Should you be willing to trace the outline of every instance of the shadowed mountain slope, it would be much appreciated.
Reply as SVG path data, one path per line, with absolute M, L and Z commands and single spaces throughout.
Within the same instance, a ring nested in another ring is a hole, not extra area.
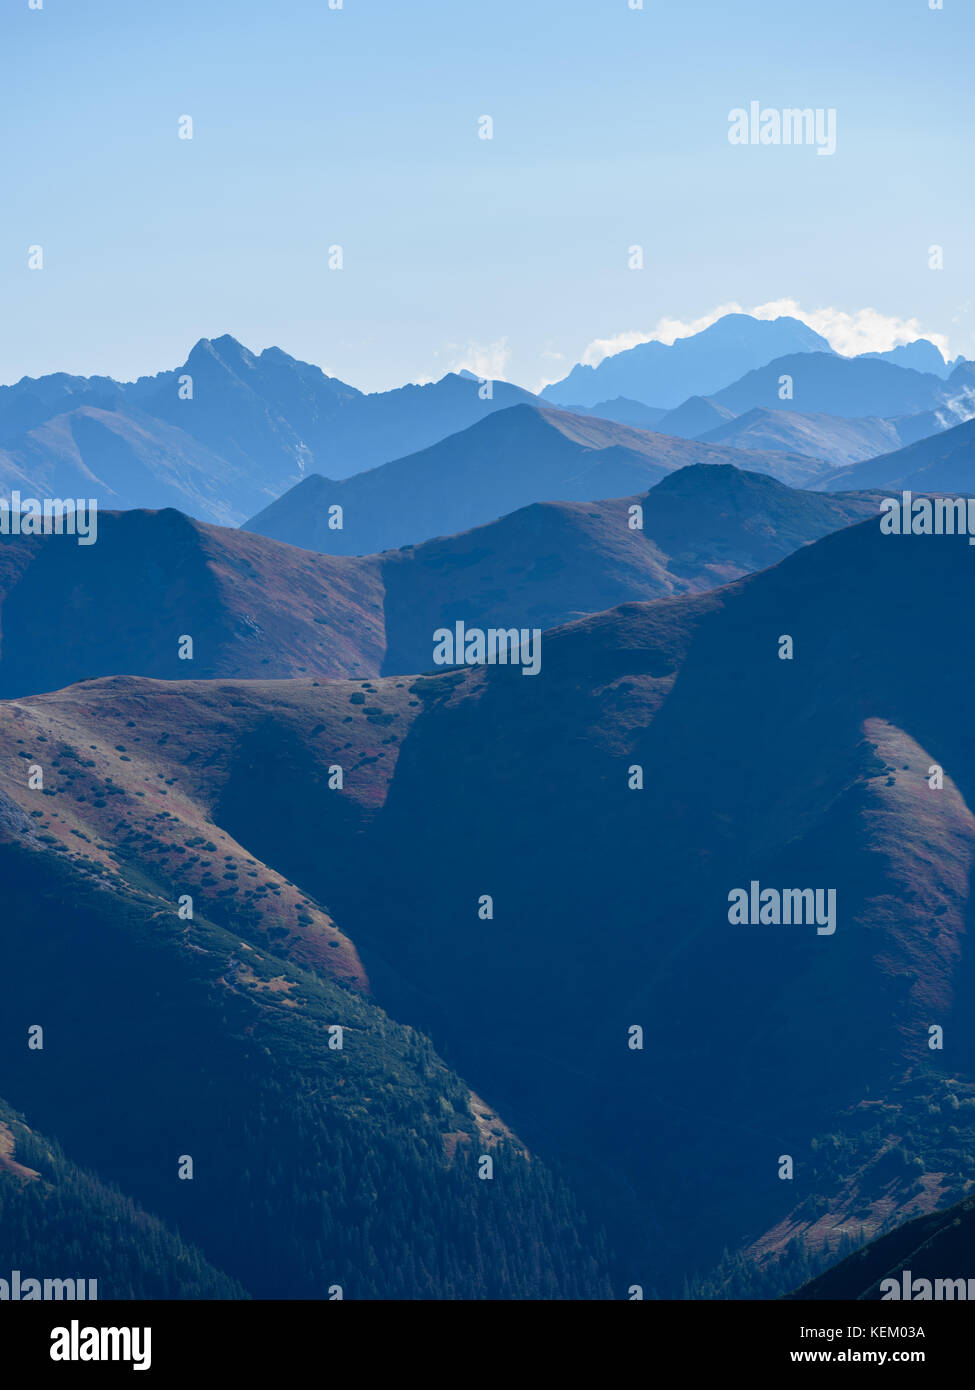
M 319 747 L 323 718 L 341 728 L 350 688 L 302 683 L 167 686 L 123 678 L 73 687 L 65 703 L 0 705 L 4 751 L 0 776 L 0 867 L 9 885 L 0 948 L 0 1035 L 7 1093 L 89 1170 L 158 1216 L 255 1297 L 357 1298 L 606 1297 L 611 1288 L 604 1246 L 578 1203 L 413 1028 L 395 1023 L 372 999 L 355 949 L 314 899 L 236 843 L 220 825 L 223 795 L 236 799 L 240 776 L 264 776 L 263 750 L 289 725 L 309 750 Z M 359 708 L 342 755 L 356 799 L 341 804 L 349 826 L 371 812 L 371 769 L 388 754 L 386 727 Z M 44 784 L 18 805 L 30 765 L 43 767 Z M 26 1048 L 27 1029 L 44 1019 L 44 1052 Z M 494 1184 L 478 1180 L 481 1154 L 494 1157 Z M 92 1192 L 82 1226 L 98 1226 L 98 1193 Z M 313 757 L 305 776 L 329 780 L 329 769 Z M 178 1178 L 186 1157 L 194 1162 L 191 1182 Z M 104 714 L 116 728 L 106 745 Z
M 88 1280 L 97 1282 L 93 1295 L 100 1301 L 115 1299 L 232 1299 L 246 1297 L 241 1285 L 207 1263 L 198 1250 L 186 1245 L 177 1235 L 122 1194 L 69 1162 L 56 1144 L 28 1128 L 21 1117 L 0 1100 L 0 1271 L 9 1284 L 14 1270 L 20 1271 L 22 1286 L 29 1278 L 67 1280 L 61 1296 L 72 1298 L 76 1294 L 75 1280 L 85 1280 L 80 1298 L 92 1293 Z
M 839 1299 L 880 1300 L 891 1297 L 893 1289 L 880 1287 L 885 1279 L 896 1280 L 898 1299 L 904 1299 L 904 1271 L 910 1271 L 909 1287 L 913 1290 L 914 1280 L 964 1280 L 964 1293 L 954 1289 L 946 1296 L 970 1298 L 975 1268 L 975 1197 L 969 1197 L 948 1208 L 910 1221 L 868 1245 L 787 1297 L 794 1299 Z

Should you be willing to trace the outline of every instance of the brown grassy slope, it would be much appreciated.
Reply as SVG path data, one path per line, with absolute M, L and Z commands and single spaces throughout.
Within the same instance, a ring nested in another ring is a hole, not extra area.
M 217 808 L 231 780 L 248 779 L 248 795 L 259 797 L 263 770 L 255 749 L 272 729 L 302 749 L 303 783 L 295 787 L 296 807 L 306 799 L 311 787 L 335 802 L 347 819 L 366 819 L 382 800 L 397 741 L 388 734 L 389 722 L 408 726 L 418 705 L 403 683 L 390 682 L 383 722 L 377 722 L 370 699 L 359 683 L 164 683 L 122 677 L 83 683 L 57 695 L 0 705 L 0 787 L 6 808 L 4 836 L 86 866 L 104 880 L 153 887 L 163 912 L 176 912 L 179 895 L 192 895 L 195 912 L 237 926 L 262 946 L 365 987 L 365 975 L 355 949 L 317 902 L 258 860 L 220 826 Z M 330 767 L 343 770 L 344 791 L 328 791 Z M 31 790 L 28 784 L 33 769 L 41 769 L 44 788 Z

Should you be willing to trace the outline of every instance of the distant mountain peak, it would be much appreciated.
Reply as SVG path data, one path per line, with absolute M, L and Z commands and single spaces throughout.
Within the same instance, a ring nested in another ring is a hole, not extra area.
M 861 354 L 865 357 L 890 362 L 896 365 L 941 376 L 947 376 L 951 367 L 938 347 L 928 339 L 921 338 L 886 351 Z
M 688 342 L 691 338 L 708 339 L 736 338 L 743 333 L 755 333 L 757 325 L 769 325 L 768 329 L 758 329 L 758 333 L 772 330 L 785 330 L 794 331 L 801 337 L 805 337 L 818 345 L 818 350 L 832 351 L 828 341 L 801 320 L 789 315 L 781 315 L 771 319 L 759 319 L 744 312 L 734 312 L 722 316 L 696 334 L 675 341 L 674 346 L 679 342 Z
M 692 396 L 710 396 L 773 359 L 795 353 L 834 353 L 828 341 L 800 320 L 787 316 L 767 320 L 740 313 L 722 316 L 700 332 L 666 344 L 653 339 L 603 359 L 596 367 L 579 364 L 561 381 L 545 388 L 542 396 L 557 403 L 586 406 L 621 395 L 652 406 L 674 408 Z
M 243 354 L 251 355 L 248 349 L 230 334 L 223 334 L 214 339 L 209 340 L 214 348 L 222 352 L 235 352 Z
M 191 350 L 186 361 L 186 368 L 199 367 L 211 362 L 219 364 L 222 368 L 234 370 L 240 368 L 252 370 L 256 367 L 258 359 L 245 347 L 230 335 L 223 335 L 215 339 L 200 339 Z
M 660 418 L 655 427 L 661 433 L 686 438 L 695 438 L 727 421 L 734 419 L 734 413 L 707 397 L 694 395 L 677 407 Z
M 282 349 L 276 346 L 271 346 L 264 349 L 260 355 L 260 360 L 267 359 L 276 362 L 291 364 L 297 361 L 293 356 L 287 353 Z

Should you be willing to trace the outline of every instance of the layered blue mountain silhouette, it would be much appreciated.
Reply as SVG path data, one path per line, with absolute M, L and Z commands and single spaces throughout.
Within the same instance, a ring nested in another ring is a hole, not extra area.
M 644 431 L 543 406 L 520 405 L 495 413 L 480 423 L 425 450 L 342 481 L 311 475 L 246 524 L 246 529 L 305 548 L 335 554 L 362 554 L 412 543 L 481 524 L 531 502 L 626 495 L 645 488 L 677 468 L 700 463 L 727 464 L 772 474 L 789 483 L 802 484 L 823 469 L 803 456 L 731 449 Z M 335 507 L 341 507 L 341 529 L 333 524 Z
M 0 485 L 39 495 L 97 495 L 105 507 L 178 507 L 204 519 L 226 524 L 241 522 L 316 467 L 341 478 L 432 443 L 500 409 L 535 397 L 505 382 L 493 382 L 489 399 L 474 380 L 450 373 L 439 382 L 367 395 L 272 347 L 255 356 L 230 336 L 198 342 L 181 368 L 129 384 L 56 376 L 0 389 Z
M 102 508 L 176 508 L 205 521 L 231 526 L 260 517 L 279 498 L 305 479 L 320 475 L 338 482 L 415 454 L 519 404 L 540 406 L 560 400 L 574 413 L 637 429 L 783 457 L 761 465 L 742 457 L 741 467 L 765 467 L 786 482 L 805 485 L 844 466 L 935 433 L 975 413 L 975 366 L 959 360 L 949 369 L 937 349 L 923 340 L 885 354 L 850 359 L 833 353 L 823 339 L 795 319 L 761 320 L 730 314 L 695 336 L 666 345 L 651 342 L 607 359 L 596 368 L 580 367 L 541 397 L 504 381 L 482 382 L 468 372 L 451 373 L 437 382 L 366 394 L 273 347 L 255 355 L 229 336 L 198 342 L 181 367 L 129 383 L 57 374 L 0 388 L 0 487 L 32 496 L 96 496 Z M 628 490 L 620 478 L 606 486 L 545 493 L 552 481 L 538 477 L 540 487 L 478 516 L 474 511 L 446 529 L 476 524 L 526 501 L 590 496 Z M 523 453 L 504 462 L 531 477 L 536 467 L 527 438 L 504 446 Z
M 671 345 L 651 341 L 608 357 L 595 367 L 579 364 L 561 381 L 543 389 L 542 396 L 556 404 L 591 406 L 598 401 L 620 396 L 661 408 L 674 408 L 692 395 L 708 396 L 742 376 L 745 372 L 792 353 L 831 352 L 828 341 L 797 319 L 786 317 L 763 321 L 744 314 L 728 314 L 693 336 L 678 339 Z
M 756 407 L 848 417 L 909 415 L 932 409 L 972 383 L 972 364 L 960 364 L 946 380 L 932 373 L 922 373 L 874 358 L 844 358 L 830 352 L 785 355 L 747 373 L 739 380 L 711 394 L 715 402 L 737 414 Z

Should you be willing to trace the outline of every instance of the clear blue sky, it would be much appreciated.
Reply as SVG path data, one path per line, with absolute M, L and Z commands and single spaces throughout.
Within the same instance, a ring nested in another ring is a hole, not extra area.
M 664 317 L 692 321 L 723 304 L 795 299 L 806 309 L 873 310 L 947 336 L 952 352 L 975 357 L 975 192 L 971 98 L 975 5 L 947 0 L 939 13 L 924 0 L 645 0 L 642 12 L 622 0 L 345 0 L 341 11 L 322 0 L 49 0 L 37 12 L 24 0 L 5 0 L 0 11 L 0 110 L 3 134 L 3 214 L 0 220 L 0 382 L 56 370 L 130 377 L 180 364 L 195 340 L 229 332 L 256 351 L 273 343 L 367 390 L 434 377 L 469 360 L 531 387 L 564 374 L 594 340 L 650 331 Z M 836 107 L 838 150 L 831 158 L 807 148 L 734 148 L 727 140 L 729 110 L 757 99 L 765 106 Z M 645 246 L 646 270 L 626 270 L 626 248 Z M 927 246 L 945 246 L 945 271 L 928 270 Z M 327 247 L 344 246 L 345 269 L 328 272 Z M 29 245 L 44 246 L 44 270 L 27 270 Z M 477 118 L 494 117 L 494 140 L 477 139 Z M 178 140 L 177 120 L 191 114 L 196 138 Z

